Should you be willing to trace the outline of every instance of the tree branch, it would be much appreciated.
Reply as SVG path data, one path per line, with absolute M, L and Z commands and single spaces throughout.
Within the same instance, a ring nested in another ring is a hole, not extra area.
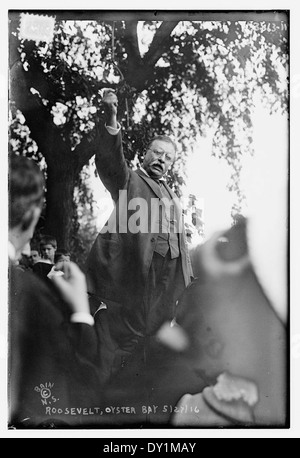
M 160 26 L 155 35 L 147 53 L 144 55 L 143 60 L 149 67 L 153 67 L 162 55 L 165 50 L 168 46 L 168 40 L 170 37 L 171 33 L 174 29 L 178 23 L 178 21 L 164 21 Z
M 142 65 L 142 60 L 139 49 L 138 42 L 137 29 L 138 21 L 128 21 L 126 25 L 124 37 L 124 43 L 125 47 L 128 57 L 128 66 L 130 69 Z
M 139 50 L 137 32 L 137 21 L 130 21 L 126 23 L 126 28 L 125 45 L 128 56 L 127 60 L 128 64 L 126 75 L 126 81 L 134 87 L 140 92 L 145 89 L 153 77 L 153 70 L 156 63 L 168 47 L 168 42 L 172 31 L 177 25 L 178 21 L 169 21 L 163 22 L 156 32 L 152 42 L 148 51 L 142 59 Z
M 76 173 L 79 173 L 83 166 L 87 164 L 88 162 L 98 150 L 97 137 L 97 133 L 96 136 L 92 141 L 89 141 L 87 137 L 84 137 L 74 151 L 77 157 L 77 162 Z

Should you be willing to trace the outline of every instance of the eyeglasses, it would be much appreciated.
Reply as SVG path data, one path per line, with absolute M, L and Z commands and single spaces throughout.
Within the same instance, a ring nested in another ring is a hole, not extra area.
M 163 151 L 152 150 L 150 147 L 149 150 L 147 150 L 153 152 L 156 156 L 161 157 L 164 155 L 165 155 L 166 159 L 169 161 L 173 161 L 174 158 L 170 153 Z

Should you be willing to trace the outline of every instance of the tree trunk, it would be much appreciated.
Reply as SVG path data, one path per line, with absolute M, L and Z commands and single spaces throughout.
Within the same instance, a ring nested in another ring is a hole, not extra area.
M 47 172 L 46 218 L 45 227 L 44 229 L 45 233 L 54 236 L 57 240 L 58 248 L 70 249 L 70 237 L 72 226 L 73 204 L 73 196 L 76 176 L 69 163 L 64 163 L 58 168 L 54 166 L 48 165 Z

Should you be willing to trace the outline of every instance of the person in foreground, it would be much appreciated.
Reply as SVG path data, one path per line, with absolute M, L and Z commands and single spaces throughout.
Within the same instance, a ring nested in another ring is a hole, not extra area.
M 274 301 L 268 287 L 268 272 L 261 268 L 261 257 L 267 255 L 269 248 L 266 244 L 264 254 L 255 250 L 258 233 L 254 232 L 251 218 L 240 222 L 225 232 L 216 233 L 202 246 L 197 248 L 192 255 L 195 271 L 199 276 L 186 290 L 179 303 L 174 336 L 178 344 L 180 334 L 183 343 L 181 357 L 187 361 L 193 372 L 206 382 L 203 390 L 198 390 L 193 387 L 178 400 L 176 413 L 172 415 L 171 424 L 176 427 L 192 426 L 197 427 L 286 427 L 288 423 L 287 346 L 287 307 L 285 301 Z M 172 343 L 164 329 L 160 331 L 160 338 L 166 343 Z M 286 290 L 284 276 L 281 281 L 283 291 Z
M 126 404 L 134 407 L 134 415 L 112 415 L 105 420 L 113 424 L 142 425 L 148 427 L 191 428 L 215 428 L 284 427 L 288 425 L 287 342 L 287 321 L 286 306 L 273 301 L 267 287 L 266 272 L 261 270 L 261 249 L 257 254 L 253 248 L 253 238 L 257 241 L 257 234 L 253 237 L 251 221 L 245 220 L 224 231 L 216 233 L 202 245 L 197 246 L 191 253 L 195 278 L 185 290 L 179 299 L 175 319 L 168 323 L 164 323 L 149 343 L 151 347 L 146 368 L 143 373 L 137 373 L 138 357 L 111 382 L 105 393 L 108 405 L 117 406 Z
M 66 263 L 63 277 L 53 277 L 54 288 L 50 287 L 36 275 L 30 272 L 24 272 L 16 268 L 15 263 L 23 249 L 31 239 L 40 214 L 44 196 L 44 181 L 42 173 L 33 161 L 21 156 L 11 156 L 9 163 L 9 314 L 8 389 L 8 423 L 10 428 L 68 427 L 80 424 L 87 418 L 79 415 L 80 409 L 97 406 L 99 401 L 99 384 L 98 373 L 93 363 L 97 346 L 93 318 L 90 313 L 86 285 L 85 276 L 74 263 Z

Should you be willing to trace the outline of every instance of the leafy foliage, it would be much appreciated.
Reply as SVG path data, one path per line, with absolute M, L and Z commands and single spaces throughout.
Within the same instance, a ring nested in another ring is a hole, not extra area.
M 42 162 L 43 157 L 38 148 L 36 144 L 32 139 L 30 135 L 30 131 L 28 127 L 25 123 L 25 119 L 21 112 L 15 109 L 10 111 L 9 128 L 9 152 L 11 153 L 24 155 L 30 158 L 34 158 L 38 161 Z
M 244 154 L 252 153 L 252 112 L 257 94 L 271 111 L 286 110 L 288 101 L 288 38 L 286 22 L 181 21 L 177 22 L 141 21 L 119 21 L 102 22 L 98 21 L 57 21 L 53 42 L 47 43 L 19 42 L 19 49 L 24 71 L 31 87 L 31 96 L 51 118 L 55 134 L 62 140 L 70 168 L 73 164 L 77 177 L 83 165 L 87 164 L 94 150 L 89 153 L 84 145 L 97 145 L 97 126 L 103 119 L 101 104 L 101 89 L 105 87 L 115 88 L 119 99 L 119 115 L 122 126 L 125 156 L 130 166 L 136 166 L 141 162 L 145 146 L 153 135 L 163 133 L 173 136 L 179 147 L 178 159 L 169 175 L 169 182 L 178 193 L 185 178 L 185 164 L 188 153 L 195 147 L 195 140 L 198 134 L 204 135 L 207 128 L 214 128 L 213 154 L 225 160 L 231 166 L 232 175 L 229 187 L 237 196 L 233 213 L 239 211 L 243 196 L 239 183 L 241 160 Z M 20 149 L 39 160 L 44 153 L 47 140 L 47 127 L 43 139 L 30 138 L 28 130 L 24 135 L 24 122 L 20 122 L 17 100 L 12 102 L 14 114 L 12 118 L 10 144 L 13 149 Z M 77 184 L 77 188 L 89 201 L 89 194 L 82 179 Z M 73 243 L 78 226 L 78 218 L 73 221 Z M 32 146 L 35 139 L 38 146 Z M 77 243 L 76 250 L 81 250 Z

